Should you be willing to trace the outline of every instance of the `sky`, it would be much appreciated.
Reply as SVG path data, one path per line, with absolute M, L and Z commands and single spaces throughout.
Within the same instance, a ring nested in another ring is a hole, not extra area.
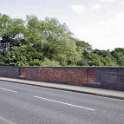
M 124 0 L 0 0 L 0 13 L 9 15 L 10 16 L 14 18 L 18 17 L 21 18 L 25 19 L 26 15 L 35 15 L 39 17 L 37 18 L 43 19 L 46 17 L 54 17 L 58 19 L 62 23 L 66 23 L 71 31 L 71 32 L 75 34 L 75 36 L 81 40 L 88 42 L 94 47 L 92 48 L 103 49 L 113 49 L 119 47 L 120 47 L 124 48 Z

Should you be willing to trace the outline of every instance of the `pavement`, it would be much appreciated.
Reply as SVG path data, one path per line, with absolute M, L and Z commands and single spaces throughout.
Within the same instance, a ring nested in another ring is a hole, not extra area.
M 120 99 L 110 98 L 102 96 L 87 94 L 80 93 L 78 92 L 74 92 L 57 89 L 42 87 L 41 87 L 34 85 L 29 85 L 21 83 L 15 83 L 11 81 L 7 81 L 3 80 L 4 81 L 0 81 L 0 124 L 124 124 L 124 100 Z
M 18 83 L 32 85 L 37 86 L 50 88 L 64 90 L 83 93 L 89 94 L 98 95 L 106 97 L 114 98 L 123 99 L 124 101 L 124 91 L 119 91 L 111 90 L 96 88 L 76 86 L 69 85 L 63 84 L 49 83 L 45 82 L 41 82 L 28 80 L 16 79 L 10 78 L 0 77 L 0 81 L 7 81 L 15 83 Z

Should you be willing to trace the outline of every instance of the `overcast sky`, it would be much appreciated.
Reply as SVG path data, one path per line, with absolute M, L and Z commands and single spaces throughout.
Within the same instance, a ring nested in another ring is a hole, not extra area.
M 70 29 L 75 35 L 77 37 L 82 40 L 89 42 L 94 47 L 92 48 L 107 49 L 112 49 L 116 47 L 124 47 L 124 0 L 0 0 L 0 13 L 5 14 L 7 14 L 13 17 L 20 17 L 25 19 L 25 15 L 35 15 L 42 19 L 46 17 L 54 17 L 58 18 L 61 22 L 66 22 Z

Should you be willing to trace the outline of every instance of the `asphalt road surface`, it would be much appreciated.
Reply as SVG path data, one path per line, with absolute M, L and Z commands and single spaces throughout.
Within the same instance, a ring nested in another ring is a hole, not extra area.
M 90 95 L 81 93 L 77 93 L 68 91 L 59 90 L 55 89 L 45 88 L 34 86 L 22 84 L 0 81 L 0 124 L 124 124 L 124 100 L 114 99 L 110 98 L 106 98 L 101 96 Z

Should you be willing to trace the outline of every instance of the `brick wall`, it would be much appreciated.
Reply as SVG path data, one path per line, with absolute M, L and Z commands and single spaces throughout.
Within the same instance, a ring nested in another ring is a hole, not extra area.
M 114 89 L 120 90 L 124 90 L 124 68 L 120 68 L 116 67 L 115 68 L 111 67 L 104 67 L 100 68 L 97 68 L 96 72 L 97 70 L 97 76 L 96 74 L 97 78 L 96 76 L 96 81 L 101 83 L 101 87 L 103 88 Z
M 0 66 L 0 76 L 3 77 L 8 77 L 17 78 L 19 75 L 19 67 L 9 66 Z
M 21 78 L 26 79 L 40 81 L 53 82 L 58 83 L 75 85 L 80 86 L 85 86 L 98 87 L 108 89 L 124 90 L 124 68 L 110 67 L 22 67 L 4 66 L 0 66 L 0 76 L 3 77 Z
M 21 67 L 20 73 L 21 73 L 20 77 L 23 78 L 34 80 L 41 81 L 54 82 L 58 83 L 62 83 L 76 85 L 86 85 L 88 83 L 95 84 L 96 80 L 96 70 L 94 68 L 80 67 L 23 67 L 22 69 Z

